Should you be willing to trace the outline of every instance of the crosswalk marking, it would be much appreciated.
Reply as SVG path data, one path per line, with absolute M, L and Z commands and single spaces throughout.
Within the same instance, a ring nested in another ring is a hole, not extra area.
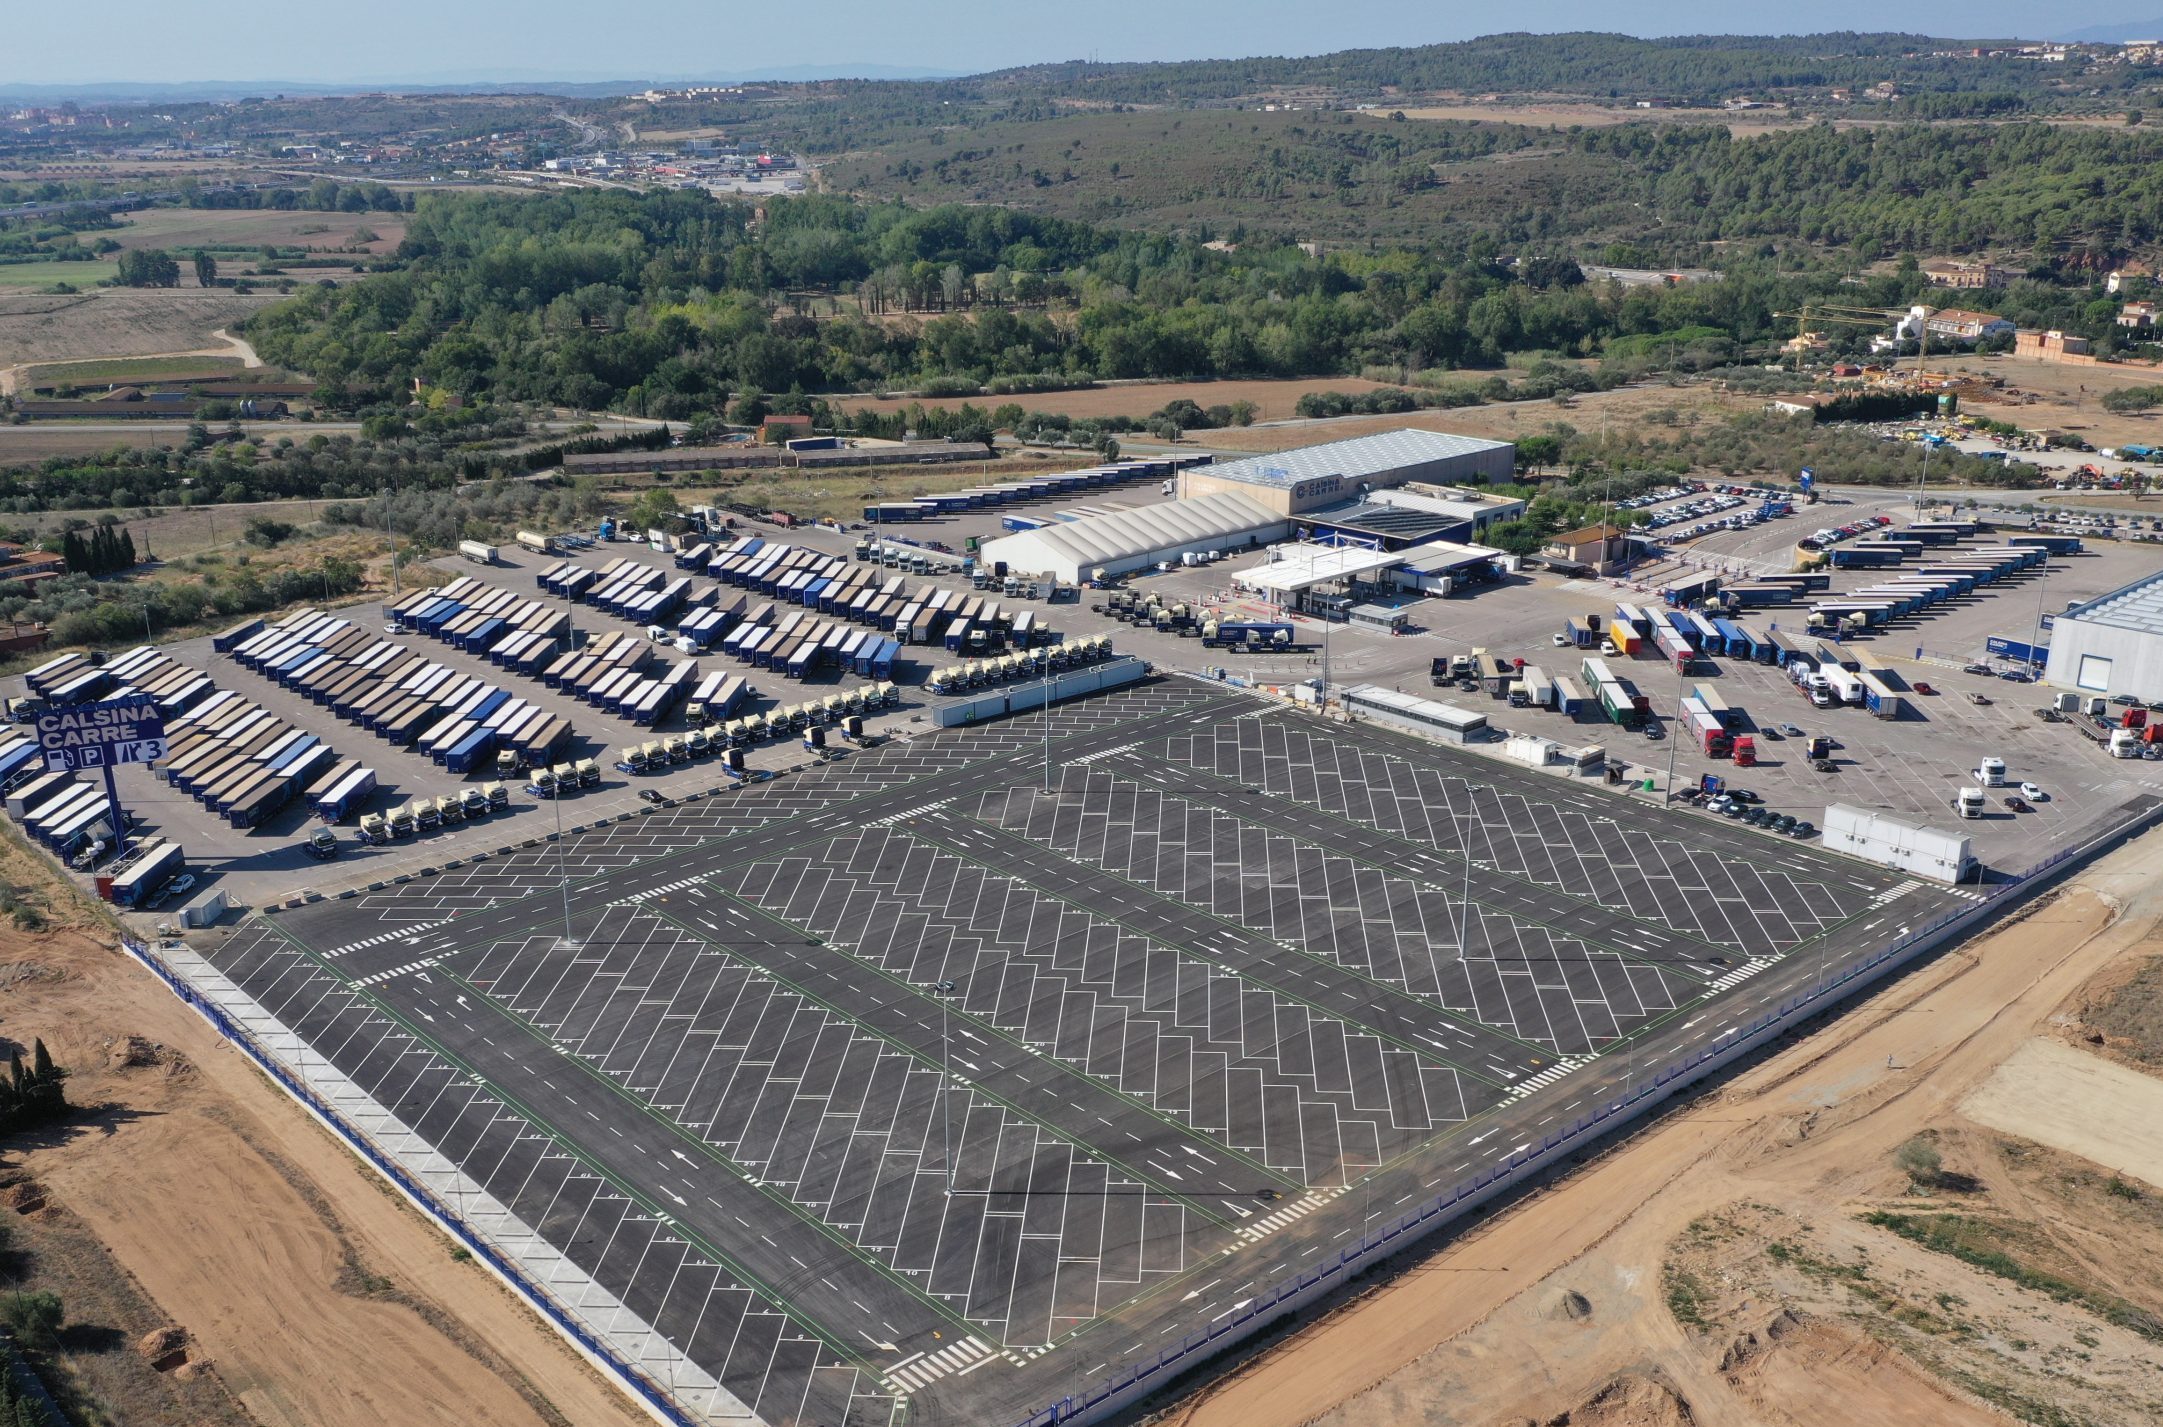
M 1508 1098 L 1514 1100 L 1528 1096 L 1563 1078 L 1587 1062 L 1583 1060 L 1564 1056 L 1548 1068 L 1516 1084 L 1512 1089 Z
M 1772 965 L 1771 961 L 1763 958 L 1753 957 L 1736 969 L 1727 973 L 1711 982 L 1708 989 L 1710 993 L 1716 994 L 1729 989 L 1758 974 Z
M 437 920 L 395 929 L 361 940 L 330 949 L 325 955 L 334 958 L 356 951 L 402 939 L 418 940 L 422 934 L 449 924 L 447 920 Z
M 1307 1194 L 1290 1205 L 1250 1224 L 1240 1226 L 1236 1233 L 1250 1245 L 1321 1207 L 1336 1195 L 1316 1192 Z
M 991 1346 L 978 1338 L 970 1336 L 934 1353 L 914 1355 L 901 1365 L 888 1370 L 881 1380 L 888 1389 L 905 1395 L 921 1389 L 941 1377 L 983 1365 L 993 1353 Z
M 440 957 L 430 957 L 402 966 L 363 977 L 354 981 L 354 985 L 363 987 L 375 985 L 397 977 L 432 968 L 440 961 Z
M 910 819 L 926 815 L 947 807 L 953 800 L 949 798 L 940 800 L 892 814 L 882 818 L 872 820 L 866 825 L 873 827 L 889 827 Z
M 699 885 L 706 880 L 706 874 L 700 874 L 679 879 L 673 882 L 642 890 L 612 901 L 609 906 L 641 904 L 650 899 Z
M 1081 755 L 1066 761 L 1063 766 L 1082 766 L 1126 752 L 1140 746 L 1139 742 L 1131 742 Z

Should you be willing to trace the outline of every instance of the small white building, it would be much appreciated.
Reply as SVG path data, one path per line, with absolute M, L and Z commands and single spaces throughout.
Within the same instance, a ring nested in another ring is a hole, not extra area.
M 1822 837 L 1826 848 L 1951 885 L 1965 879 L 1978 871 L 1969 837 L 1909 823 L 1887 814 L 1834 804 L 1826 809 Z

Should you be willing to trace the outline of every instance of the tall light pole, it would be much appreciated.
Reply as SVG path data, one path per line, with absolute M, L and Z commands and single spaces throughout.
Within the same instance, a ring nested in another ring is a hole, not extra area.
M 1677 752 L 1675 730 L 1670 730 L 1668 736 L 1670 747 L 1666 781 L 1663 793 L 1663 804 L 1673 803 L 1675 794 L 1675 773 Z M 1682 662 L 1678 659 L 1676 680 L 1677 690 L 1677 724 L 1687 725 L 1688 721 L 1684 716 L 1682 708 L 1684 675 Z
M 555 817 L 559 891 L 561 897 L 563 932 L 558 944 L 560 950 L 575 951 L 583 946 L 574 933 L 568 891 L 570 879 L 568 873 L 562 810 L 563 790 L 559 782 L 554 782 L 552 774 L 552 803 Z M 573 649 L 575 634 L 570 621 L 570 596 L 567 584 L 564 589 L 566 621 L 564 628 L 563 651 L 561 657 L 568 658 Z
M 2041 646 L 2044 629 L 2045 609 L 2045 594 L 2049 567 L 2047 553 L 2039 574 L 2035 632 L 2029 646 L 2028 670 L 2031 683 L 2036 679 L 2036 652 Z
M 1043 791 L 1048 795 L 1051 791 L 1051 729 L 1050 718 L 1051 696 L 1051 664 L 1048 650 L 1044 650 L 1041 667 L 1042 679 L 1042 703 L 1040 714 L 1043 725 L 1044 745 L 1043 776 Z

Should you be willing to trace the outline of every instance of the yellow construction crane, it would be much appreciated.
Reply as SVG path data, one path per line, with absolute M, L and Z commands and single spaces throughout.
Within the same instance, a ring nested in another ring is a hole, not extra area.
M 1836 323 L 1848 325 L 1879 326 L 1889 321 L 1896 323 L 1907 320 L 1912 314 L 1908 309 L 1875 309 L 1834 304 L 1805 304 L 1799 312 L 1772 312 L 1774 318 L 1794 318 L 1799 322 L 1796 345 L 1796 369 L 1799 377 L 1801 356 L 1813 323 Z M 1923 360 L 1927 350 L 1928 325 L 1926 319 L 1919 331 L 1919 348 L 1916 376 L 1919 383 L 1923 376 Z

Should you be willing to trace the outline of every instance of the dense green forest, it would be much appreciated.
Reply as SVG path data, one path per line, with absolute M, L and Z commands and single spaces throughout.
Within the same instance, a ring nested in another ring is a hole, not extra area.
M 1017 392 L 1116 378 L 1280 376 L 1498 366 L 1512 352 L 1654 355 L 1710 331 L 1747 345 L 1793 330 L 1772 315 L 1836 293 L 1843 303 L 1888 307 L 1911 301 L 1923 285 L 1913 268 L 1848 282 L 1839 267 L 1796 269 L 1774 252 L 1730 250 L 1722 279 L 1670 288 L 1591 284 L 1566 256 L 1510 262 L 1494 238 L 1475 235 L 1456 249 L 1379 247 L 1323 253 L 1256 236 L 1227 251 L 1195 234 L 1136 233 L 1003 208 L 868 203 L 816 195 L 767 201 L 760 209 L 699 194 L 587 192 L 525 197 L 426 196 L 418 205 L 394 270 L 339 288 L 320 287 L 250 320 L 249 337 L 269 361 L 315 375 L 329 404 L 352 409 L 405 401 L 412 379 L 481 402 L 535 401 L 685 420 L 719 410 L 734 394 L 985 387 Z M 2029 282 L 2007 297 L 2023 321 L 2108 329 L 2110 308 L 2090 293 Z M 1718 187 L 1731 218 L 1748 202 L 1748 178 Z M 1744 147 L 1708 144 L 1714 159 Z
M 1742 140 L 1720 125 L 1655 122 L 1556 131 L 1513 125 L 1395 121 L 1382 114 L 1199 111 L 1080 115 L 990 126 L 851 156 L 829 166 L 833 186 L 920 202 L 998 202 L 1093 222 L 1227 232 L 1236 226 L 1294 237 L 1460 244 L 1482 234 L 1508 246 L 1567 245 L 1581 252 L 1628 242 L 1644 263 L 1720 264 L 1727 241 L 1752 238 L 1833 250 L 1835 259 L 2016 249 L 2034 253 L 2036 266 L 2092 260 L 2104 267 L 2163 238 L 2163 131 L 2025 123 L 1833 127 L 1829 124 Z
M 1525 92 L 1626 98 L 1651 96 L 1714 104 L 1738 94 L 1770 95 L 1791 90 L 1861 89 L 1888 80 L 1907 90 L 1959 92 L 2044 92 L 2053 82 L 2032 60 L 1933 57 L 1937 51 L 1965 52 L 1976 43 L 1905 34 L 1832 33 L 1803 36 L 1703 35 L 1648 39 L 1619 34 L 1582 32 L 1557 34 L 1510 33 L 1423 47 L 1355 50 L 1310 57 L 1119 64 L 1068 63 L 1004 71 L 978 80 L 989 93 L 1004 88 L 1138 104 L 1222 102 L 1274 88 L 1325 86 L 1375 97 L 1398 91 Z
M 1389 107 L 1435 93 L 1567 96 L 1606 101 L 1657 100 L 1687 105 L 1717 105 L 1740 95 L 1823 106 L 1838 89 L 1860 102 L 1873 85 L 1892 84 L 1901 97 L 1864 111 L 1889 117 L 1938 120 L 2073 110 L 2105 113 L 2163 85 L 2163 75 L 2135 66 L 2089 64 L 2081 57 L 2052 66 L 2012 57 L 1974 57 L 1976 42 L 1903 34 L 1832 33 L 1801 36 L 1687 36 L 1652 39 L 1598 33 L 1518 34 L 1429 46 L 1345 51 L 1318 56 L 1112 64 L 1050 63 L 937 83 L 858 81 L 755 87 L 748 94 L 682 97 L 660 103 L 593 101 L 585 112 L 650 128 L 731 127 L 752 139 L 820 155 L 846 154 L 948 131 L 1057 118 L 1076 104 L 1188 109 L 1253 103 L 1289 91 L 1326 91 L 1338 100 Z

